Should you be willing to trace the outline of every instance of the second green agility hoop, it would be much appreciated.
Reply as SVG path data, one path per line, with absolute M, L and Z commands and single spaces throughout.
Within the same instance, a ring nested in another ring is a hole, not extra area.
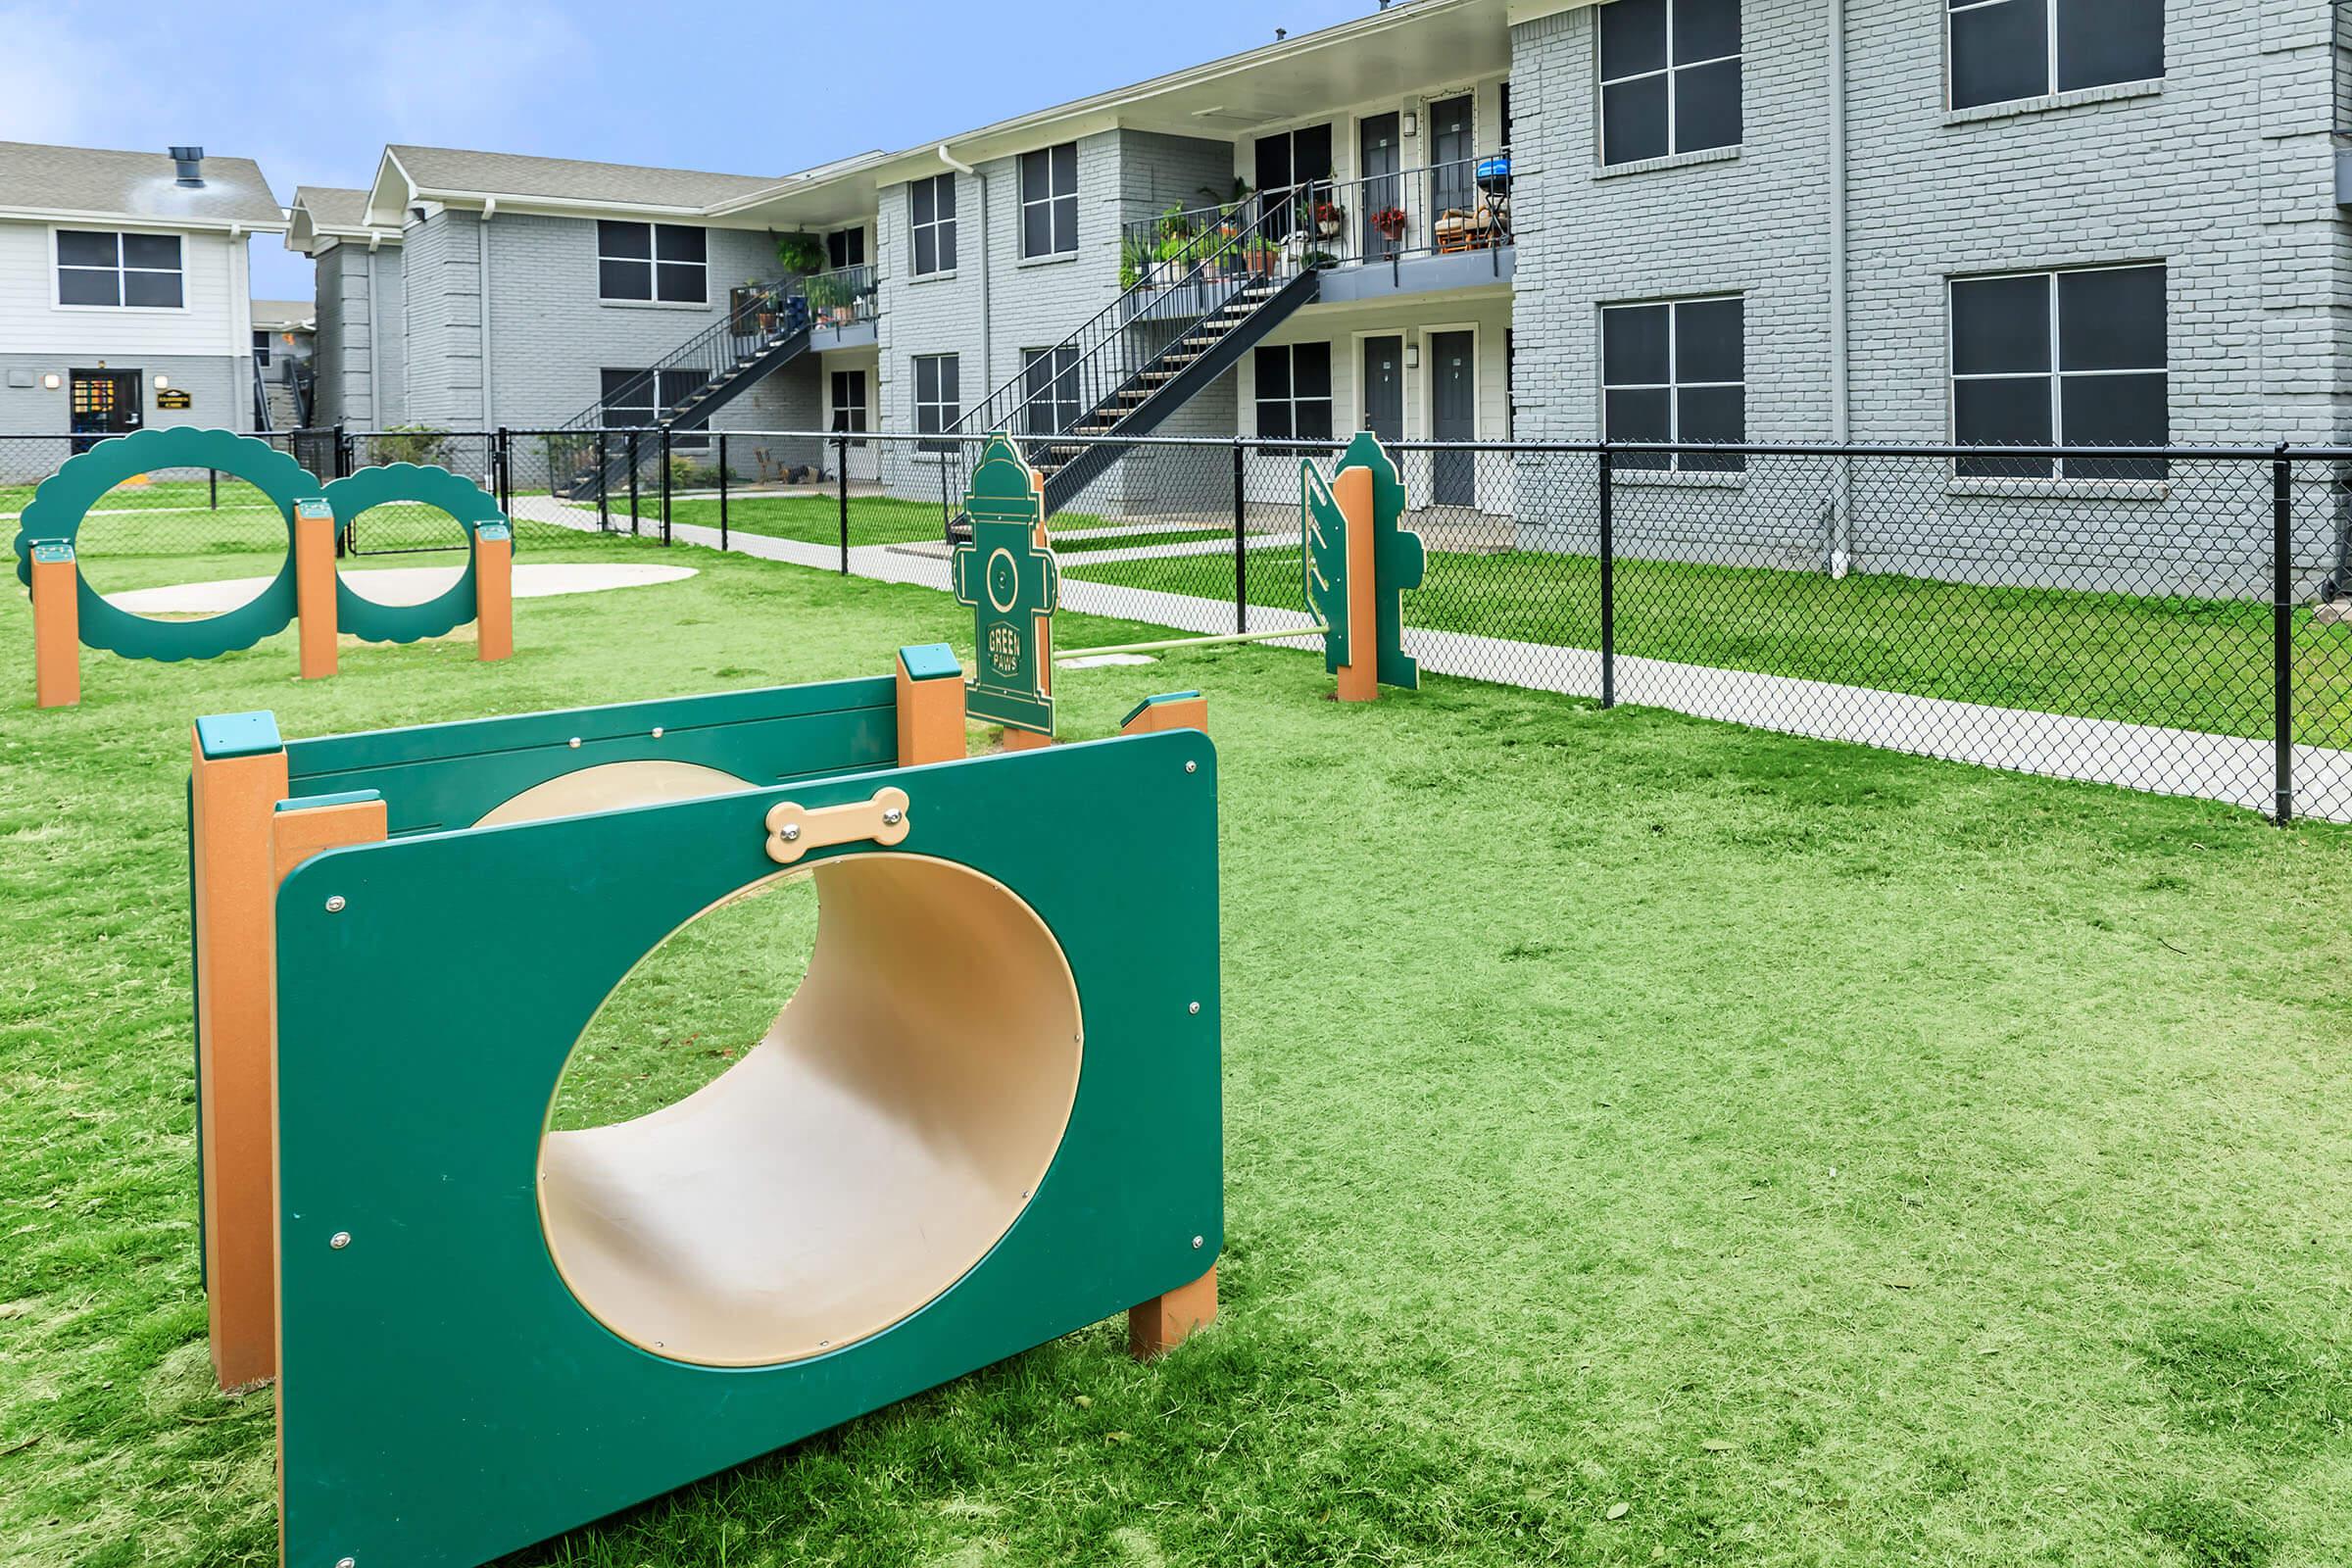
M 447 633 L 475 618 L 477 610 L 475 547 L 480 528 L 506 520 L 494 498 L 473 481 L 442 467 L 403 463 L 362 469 L 327 484 L 322 492 L 332 508 L 338 538 L 345 534 L 359 515 L 376 506 L 396 502 L 416 502 L 433 507 L 452 516 L 466 533 L 467 564 L 457 582 L 429 602 L 412 606 L 385 606 L 363 597 L 338 571 L 336 584 L 337 629 L 370 642 L 408 643 Z

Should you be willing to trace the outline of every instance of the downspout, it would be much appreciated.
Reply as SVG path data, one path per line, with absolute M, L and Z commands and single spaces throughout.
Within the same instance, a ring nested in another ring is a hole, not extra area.
M 384 393 L 380 370 L 381 311 L 380 306 L 381 273 L 379 252 L 382 235 L 371 230 L 367 256 L 369 290 L 368 321 L 370 329 L 370 343 L 368 359 L 368 420 L 372 428 L 384 428 L 387 422 L 381 405 Z
M 981 357 L 981 398 L 986 399 L 997 389 L 993 373 L 993 334 L 991 323 L 990 239 L 988 182 L 975 167 L 957 160 L 950 153 L 948 143 L 943 141 L 937 148 L 938 156 L 952 170 L 975 179 L 979 188 L 979 256 Z
M 491 303 L 492 289 L 491 248 L 489 237 L 490 223 L 497 207 L 497 196 L 485 197 L 478 231 L 479 315 L 481 358 L 481 420 L 484 431 L 495 429 Z
M 1830 0 L 1829 7 L 1829 234 L 1832 441 L 1842 448 L 1851 441 L 1850 411 L 1848 262 L 1848 141 L 1846 86 L 1846 0 Z M 1851 567 L 1853 548 L 1850 459 L 1840 456 L 1836 461 L 1828 569 L 1834 578 L 1842 578 Z

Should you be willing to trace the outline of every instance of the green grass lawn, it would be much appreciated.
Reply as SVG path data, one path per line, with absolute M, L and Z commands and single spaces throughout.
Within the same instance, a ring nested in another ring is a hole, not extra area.
M 2312 1566 L 2352 1562 L 2352 1025 L 2343 1006 L 2352 837 L 2203 804 L 2055 783 L 1449 680 L 1343 709 L 1312 656 L 1242 647 L 1056 676 L 1068 735 L 1099 737 L 1146 691 L 1204 688 L 1220 754 L 1228 1222 L 1220 1323 L 1158 1366 L 1132 1365 L 1112 1321 L 507 1560 L 518 1566 L 1525 1564 Z M 24 603 L 9 596 L 0 640 L 20 653 L 0 746 L 0 1564 L 205 1567 L 274 1562 L 271 1400 L 211 1391 L 197 1274 L 182 794 L 192 714 L 270 707 L 293 735 L 881 671 L 899 643 L 969 639 L 969 616 L 938 594 L 679 549 L 687 583 L 518 605 L 516 658 L 481 667 L 468 638 L 347 652 L 334 681 L 299 683 L 289 636 L 203 665 L 86 660 L 84 707 L 33 712 Z M 806 951 L 807 902 L 776 898 L 639 974 L 588 1036 L 560 1115 L 593 1121 L 710 1076 L 766 1022 L 776 955 Z M 1147 628 L 1068 616 L 1070 645 L 1148 637 Z M 657 547 L 586 538 L 579 549 L 617 558 Z
M 1902 576 L 1858 574 L 1839 580 L 1818 573 L 1623 561 L 1615 564 L 1616 647 L 1624 655 L 1858 685 L 1926 696 L 2243 736 L 2268 737 L 2273 727 L 2272 610 L 2267 603 L 1975 587 Z M 1406 625 L 1582 648 L 1600 646 L 1598 566 L 1593 559 L 1529 551 L 1484 556 L 1431 552 L 1424 587 L 1404 596 Z M 2298 612 L 2294 642 L 2296 734 L 2306 743 L 2352 747 L 2352 626 L 2320 626 Z M 1233 573 L 1212 558 L 1066 564 L 1072 578 L 1229 598 Z M 1250 551 L 1249 599 L 1261 606 L 1300 609 L 1298 551 L 1294 544 Z

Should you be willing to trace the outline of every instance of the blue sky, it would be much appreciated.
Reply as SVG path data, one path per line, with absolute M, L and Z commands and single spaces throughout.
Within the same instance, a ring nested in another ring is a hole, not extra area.
M 297 184 L 366 185 L 385 142 L 404 141 L 749 173 L 781 173 L 876 146 L 901 147 L 1270 41 L 1278 24 L 1299 33 L 1375 10 L 1375 0 L 1191 0 L 1178 4 L 1121 5 L 1093 0 L 1026 0 L 1018 6 L 866 0 L 830 4 L 570 4 L 511 0 L 492 6 L 434 3 L 231 4 L 205 8 L 0 2 L 0 139 L 148 149 L 184 141 L 258 160 L 282 202 Z M 308 297 L 310 265 L 270 240 L 254 247 L 254 292 L 263 297 Z

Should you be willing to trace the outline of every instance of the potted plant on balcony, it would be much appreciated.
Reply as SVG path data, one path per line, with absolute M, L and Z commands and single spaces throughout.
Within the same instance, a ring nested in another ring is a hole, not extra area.
M 1341 232 L 1346 220 L 1346 211 L 1335 203 L 1327 200 L 1315 203 L 1313 211 L 1314 229 L 1318 235 L 1326 238 L 1335 237 Z
M 776 252 L 779 265 L 787 275 L 806 275 L 822 270 L 825 260 L 824 246 L 816 235 L 806 233 L 793 233 L 778 238 Z
M 1248 241 L 1245 250 L 1246 267 L 1250 274 L 1261 276 L 1275 272 L 1279 249 L 1274 241 L 1261 235 Z
M 1379 210 L 1371 215 L 1370 221 L 1373 227 L 1388 240 L 1393 243 L 1402 240 L 1407 223 L 1407 216 L 1401 208 L 1393 206 Z
M 1153 258 L 1152 248 L 1142 239 L 1131 233 L 1121 238 L 1119 279 L 1122 290 L 1132 290 L 1152 273 Z
M 810 311 L 828 324 L 839 326 L 848 324 L 852 318 L 850 285 L 847 279 L 837 274 L 827 273 L 810 278 L 806 289 Z

